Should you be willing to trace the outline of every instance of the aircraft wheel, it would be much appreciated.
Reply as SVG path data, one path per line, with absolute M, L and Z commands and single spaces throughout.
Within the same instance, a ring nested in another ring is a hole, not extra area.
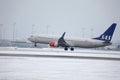
M 72 47 L 69 49 L 72 51 L 74 51 L 74 48 Z
M 37 47 L 37 43 L 35 43 L 34 46 Z
M 67 51 L 68 49 L 68 47 L 66 47 L 63 49 Z

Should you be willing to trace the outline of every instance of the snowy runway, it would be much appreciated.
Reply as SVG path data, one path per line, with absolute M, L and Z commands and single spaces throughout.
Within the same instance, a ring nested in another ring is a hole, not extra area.
M 119 77 L 120 71 L 120 52 L 114 51 L 108 51 L 94 50 L 82 49 L 73 51 L 75 52 L 69 51 L 64 51 L 63 49 L 45 48 L 41 49 L 35 48 L 11 48 L 7 47 L 9 48 L 0 48 L 0 80 L 97 80 L 95 79 L 102 80 L 120 80 L 120 75 Z
M 105 60 L 115 60 L 120 61 L 120 52 L 116 51 L 109 51 L 93 50 L 84 49 L 73 51 L 65 51 L 61 49 L 47 48 L 40 49 L 36 48 L 0 48 L 0 56 L 9 56 L 24 57 L 37 57 L 52 58 L 66 58 L 70 59 L 68 58 L 75 59 L 90 59 Z

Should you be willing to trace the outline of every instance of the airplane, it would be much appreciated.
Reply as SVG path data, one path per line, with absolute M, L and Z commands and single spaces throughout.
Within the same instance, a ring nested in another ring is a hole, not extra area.
M 73 38 L 65 37 L 66 32 L 63 33 L 61 37 L 56 36 L 44 35 L 30 35 L 32 36 L 28 38 L 28 40 L 36 44 L 34 44 L 35 48 L 37 45 L 37 43 L 49 44 L 49 46 L 54 47 L 64 47 L 64 50 L 68 51 L 66 50 L 71 49 L 69 50 L 74 51 L 74 47 L 85 48 L 91 48 L 104 47 L 112 44 L 111 41 L 113 34 L 117 24 L 115 23 L 113 23 L 104 33 L 97 37 L 89 39 L 75 38 Z

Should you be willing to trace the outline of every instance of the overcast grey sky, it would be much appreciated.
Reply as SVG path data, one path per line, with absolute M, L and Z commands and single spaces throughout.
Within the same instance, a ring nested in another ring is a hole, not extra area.
M 64 31 L 67 32 L 66 36 L 77 37 L 83 37 L 87 38 L 99 36 L 102 33 L 114 22 L 117 23 L 117 28 L 114 35 L 113 40 L 120 40 L 120 0 L 0 0 L 0 30 L 2 34 L 2 38 L 9 39 L 13 40 L 12 39 L 13 33 L 13 26 L 15 23 L 15 39 L 21 39 L 19 40 L 26 39 L 32 34 L 32 26 L 34 25 L 33 29 L 33 33 L 36 34 L 46 34 L 61 35 Z M 48 31 L 47 33 L 47 29 L 48 27 Z

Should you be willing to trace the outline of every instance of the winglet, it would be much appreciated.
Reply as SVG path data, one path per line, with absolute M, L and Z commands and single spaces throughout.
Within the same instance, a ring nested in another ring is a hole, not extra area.
M 98 37 L 92 39 L 101 40 L 106 42 L 110 42 L 112 38 L 113 34 L 117 24 L 115 23 L 113 23 L 105 32 Z
M 64 32 L 61 37 L 61 38 L 65 38 L 64 37 L 66 33 L 67 32 Z

